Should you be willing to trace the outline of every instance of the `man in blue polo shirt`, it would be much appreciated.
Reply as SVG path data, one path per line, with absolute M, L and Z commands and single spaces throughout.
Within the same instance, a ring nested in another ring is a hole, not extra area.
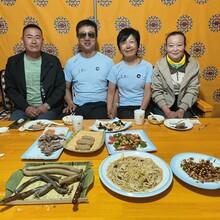
M 76 28 L 76 32 L 78 40 L 80 52 L 68 60 L 65 66 L 64 70 L 66 82 L 66 93 L 65 100 L 68 106 L 62 111 L 67 114 L 74 112 L 76 114 L 81 115 L 86 119 L 99 119 L 108 118 L 107 113 L 106 96 L 107 98 L 108 83 L 107 79 L 109 72 L 111 68 L 114 65 L 113 60 L 101 53 L 96 50 L 97 44 L 97 38 L 98 34 L 97 29 L 97 25 L 93 21 L 89 20 L 82 20 L 77 24 Z

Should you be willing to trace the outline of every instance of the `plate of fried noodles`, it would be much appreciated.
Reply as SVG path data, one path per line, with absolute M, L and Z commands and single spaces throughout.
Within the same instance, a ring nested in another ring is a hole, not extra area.
M 104 160 L 101 164 L 99 168 L 99 175 L 101 180 L 105 186 L 114 192 L 124 196 L 137 198 L 141 198 L 154 196 L 161 193 L 167 189 L 170 185 L 172 183 L 173 175 L 171 170 L 167 163 L 158 157 L 149 153 L 136 151 L 129 151 L 125 152 L 121 152 L 111 155 Z

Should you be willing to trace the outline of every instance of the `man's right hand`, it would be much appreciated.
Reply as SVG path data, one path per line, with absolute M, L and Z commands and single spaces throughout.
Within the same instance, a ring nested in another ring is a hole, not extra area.
M 38 116 L 38 113 L 36 108 L 32 106 L 28 106 L 30 107 L 27 107 L 25 111 L 26 115 L 32 118 L 34 118 Z

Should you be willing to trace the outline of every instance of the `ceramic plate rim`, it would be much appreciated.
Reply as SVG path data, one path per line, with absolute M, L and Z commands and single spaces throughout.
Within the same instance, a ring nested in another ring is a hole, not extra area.
M 202 183 L 198 182 L 190 177 L 188 175 L 180 166 L 180 162 L 184 159 L 186 159 L 190 157 L 194 157 L 197 162 L 199 158 L 202 159 L 212 159 L 210 158 L 216 159 L 220 164 L 220 160 L 219 159 L 209 155 L 191 152 L 184 152 L 186 153 L 181 153 L 174 156 L 171 160 L 170 165 L 171 169 L 176 176 L 184 182 L 190 185 L 194 186 L 198 188 L 207 189 L 219 189 L 220 187 L 220 180 L 219 183 Z
M 24 126 L 23 126 L 25 130 L 32 131 L 38 131 L 43 130 L 46 128 L 38 129 L 29 129 L 29 127 L 33 124 L 37 123 L 38 122 L 42 122 L 46 124 L 48 124 L 52 123 L 52 121 L 45 119 L 36 119 L 38 120 L 33 120 L 26 122 Z
M 96 120 L 93 125 L 89 127 L 90 130 L 95 131 L 109 133 L 114 133 L 119 132 L 125 130 L 131 126 L 132 122 L 127 122 L 122 120 L 118 118 L 114 118 L 116 119 L 107 120 L 109 119 L 103 120 Z M 103 123 L 107 123 L 105 122 L 111 123 L 115 121 L 117 121 L 120 120 L 126 125 L 121 129 L 116 131 L 107 131 L 103 129 L 98 129 L 96 126 L 96 124 L 100 122 Z
M 102 162 L 99 168 L 99 175 L 101 180 L 105 186 L 114 192 L 121 195 L 128 197 L 138 198 L 142 198 L 154 196 L 159 194 L 163 192 L 169 187 L 172 182 L 173 176 L 171 169 L 165 161 L 158 157 L 149 153 L 144 152 L 140 152 L 134 151 L 136 152 L 130 151 L 126 151 L 128 152 L 123 152 L 115 154 L 113 154 L 109 156 L 104 160 Z M 162 175 L 166 177 L 165 178 L 156 188 L 149 192 L 141 193 L 135 193 L 127 192 L 123 190 L 120 189 L 111 182 L 106 176 L 106 169 L 108 166 L 109 162 L 113 162 L 115 160 L 119 159 L 122 155 L 127 156 L 136 156 L 153 159 L 156 163 L 160 162 L 160 168 L 162 162 L 163 166 L 163 174 L 165 170 L 167 175 Z
M 169 128 L 174 130 L 181 131 L 185 131 L 189 130 L 193 128 L 193 124 L 188 121 L 190 120 L 184 119 L 167 119 L 164 121 L 164 125 Z M 185 123 L 187 127 L 187 128 L 182 129 L 174 128 L 176 127 L 170 125 L 171 120 L 172 121 L 175 122 L 180 121 L 180 120 L 184 122 L 185 122 Z
M 148 152 L 157 151 L 157 148 L 155 146 L 144 131 L 145 130 L 139 129 L 141 130 L 131 130 L 119 132 L 120 133 L 124 134 L 126 133 L 139 134 L 142 139 L 142 140 L 146 141 L 149 146 L 150 147 L 148 147 L 141 149 L 135 150 L 134 152 L 138 151 L 143 152 Z M 108 144 L 108 140 L 109 136 L 116 134 L 114 133 L 107 133 L 105 136 L 105 144 L 109 153 L 109 154 L 113 154 L 121 152 L 127 152 L 127 150 L 117 151 L 115 149 L 111 144 Z

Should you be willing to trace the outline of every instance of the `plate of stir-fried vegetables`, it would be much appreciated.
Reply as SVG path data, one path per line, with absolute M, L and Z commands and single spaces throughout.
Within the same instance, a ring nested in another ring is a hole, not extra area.
M 141 151 L 148 152 L 152 151 L 156 151 L 156 147 L 154 145 L 143 130 L 128 130 L 130 131 L 126 131 L 115 133 L 107 133 L 105 139 L 105 141 L 109 154 L 113 154 L 118 152 L 130 150 Z

